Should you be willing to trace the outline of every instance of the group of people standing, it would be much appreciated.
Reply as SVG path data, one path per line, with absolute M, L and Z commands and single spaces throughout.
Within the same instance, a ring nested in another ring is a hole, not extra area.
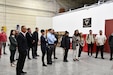
M 19 55 L 16 68 L 16 75 L 26 74 L 28 72 L 24 72 L 23 69 L 26 57 L 27 55 L 28 57 L 28 59 L 31 60 L 30 54 L 30 50 L 32 50 L 32 57 L 33 59 L 37 59 L 37 56 L 40 56 L 37 53 L 37 48 L 39 40 L 38 31 L 40 30 L 37 28 L 34 29 L 36 30 L 32 33 L 31 29 L 29 27 L 28 30 L 25 26 L 21 26 L 21 30 L 22 31 L 18 32 L 15 30 L 11 30 L 9 38 L 10 43 L 9 47 L 10 51 L 10 60 L 11 66 L 15 66 L 14 61 L 15 52 L 18 50 Z M 92 30 L 89 30 L 89 34 L 87 34 L 86 39 L 84 39 L 83 35 L 79 30 L 75 30 L 74 33 L 74 35 L 72 37 L 72 41 L 73 57 L 73 61 L 79 61 L 79 57 L 81 57 L 81 53 L 85 44 L 85 40 L 88 46 L 88 56 L 92 56 L 93 54 L 93 47 L 95 42 L 96 44 L 96 54 L 95 59 L 96 57 L 97 59 L 99 50 L 101 51 L 101 58 L 104 59 L 103 53 L 104 51 L 104 45 L 107 39 L 105 35 L 103 35 L 102 30 L 100 30 L 98 35 L 95 36 L 92 32 Z M 42 66 L 47 66 L 44 61 L 45 56 L 47 53 L 47 63 L 48 65 L 52 65 L 52 53 L 54 57 L 54 59 L 59 59 L 56 56 L 56 46 L 58 42 L 58 36 L 53 29 L 48 29 L 47 35 L 46 32 L 43 28 L 40 32 L 41 32 L 40 42 L 41 46 L 42 58 Z M 65 33 L 62 37 L 61 43 L 61 47 L 62 47 L 64 51 L 64 55 L 63 60 L 64 62 L 68 62 L 67 56 L 68 58 L 68 52 L 70 48 L 70 41 L 69 32 L 67 31 L 65 31 Z M 110 52 L 110 60 L 112 60 L 113 46 L 113 34 L 111 34 L 109 38 Z M 4 41 L 1 40 L 1 37 L 3 33 L 0 33 L 0 51 L 1 53 L 1 48 L 3 44 L 4 46 Z M 0 56 L 1 58 L 1 54 L 0 52 Z M 4 54 L 6 54 L 5 51 Z M 6 40 L 5 41 L 6 43 Z
M 76 58 L 72 59 L 75 61 L 79 61 L 79 58 L 81 55 L 82 50 L 84 46 L 85 42 L 85 40 L 88 46 L 88 56 L 90 56 L 91 57 L 93 53 L 94 42 L 95 44 L 96 42 L 96 54 L 95 58 L 97 58 L 99 50 L 100 52 L 101 50 L 101 58 L 104 59 L 103 55 L 104 49 L 104 45 L 106 41 L 106 36 L 102 34 L 102 30 L 100 30 L 98 35 L 95 36 L 92 32 L 92 30 L 89 30 L 89 34 L 86 35 L 86 39 L 84 39 L 82 33 L 79 33 L 78 29 L 77 31 L 76 29 L 72 38 L 72 45 L 74 56 Z
M 16 50 L 18 50 L 19 55 L 16 68 L 16 75 L 26 74 L 28 72 L 24 72 L 23 69 L 26 57 L 27 56 L 29 60 L 31 60 L 30 53 L 30 49 L 32 52 L 32 57 L 33 59 L 37 59 L 37 56 L 39 56 L 37 53 L 37 48 L 39 40 L 38 33 L 38 28 L 35 28 L 35 31 L 32 33 L 30 28 L 27 28 L 24 26 L 21 27 L 21 32 L 20 32 L 17 34 L 15 30 L 11 30 L 9 38 L 10 43 L 9 47 L 10 51 L 10 62 L 12 67 L 15 66 L 14 59 Z M 44 61 L 45 54 L 47 53 L 47 63 L 48 65 L 52 65 L 52 54 L 54 55 L 54 59 L 58 59 L 55 54 L 56 54 L 55 51 L 56 46 L 58 41 L 58 39 L 57 35 L 54 34 L 54 30 L 52 29 L 48 29 L 48 32 L 46 36 L 45 31 L 45 30 L 42 29 L 40 32 L 41 32 L 40 42 L 41 44 L 42 60 L 42 66 L 47 66 Z
M 103 33 L 101 29 L 99 32 L 100 33 L 96 35 L 92 33 L 92 30 L 89 30 L 89 34 L 86 35 L 86 39 L 84 39 L 83 35 L 80 31 L 79 33 L 79 30 L 75 30 L 74 33 L 74 35 L 72 37 L 72 42 L 73 56 L 73 61 L 79 61 L 79 57 L 81 56 L 81 53 L 85 44 L 85 40 L 86 41 L 88 48 L 88 56 L 92 57 L 93 53 L 94 45 L 96 42 L 96 54 L 95 58 L 99 57 L 98 56 L 99 50 L 101 53 L 101 58 L 104 59 L 104 53 L 103 55 L 104 50 L 104 46 L 106 42 L 106 38 L 107 39 L 105 35 Z M 67 31 L 65 31 L 65 35 L 62 37 L 61 46 L 62 48 L 63 46 L 64 52 L 64 62 L 68 62 L 67 58 L 68 54 L 68 50 L 70 49 L 70 41 L 69 32 Z M 113 48 L 113 34 L 111 34 L 108 40 L 109 41 L 110 51 L 110 60 L 112 60 Z

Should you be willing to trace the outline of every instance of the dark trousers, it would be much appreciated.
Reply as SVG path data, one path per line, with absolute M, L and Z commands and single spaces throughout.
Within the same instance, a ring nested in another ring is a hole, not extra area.
M 45 64 L 44 59 L 46 52 L 46 50 L 42 50 L 42 63 Z
M 113 51 L 113 47 L 110 47 L 110 59 L 112 59 Z
M 94 44 L 92 43 L 90 44 L 88 44 L 88 56 L 91 51 L 91 55 L 92 57 L 93 48 Z
M 69 49 L 65 49 L 64 54 L 64 61 L 67 60 L 68 53 Z
M 21 75 L 21 74 L 23 70 L 24 65 L 27 53 L 27 51 L 23 52 L 19 52 L 19 58 L 17 62 L 16 73 L 16 75 Z
M 47 56 L 47 63 L 52 63 L 52 53 L 54 49 L 54 45 L 48 45 Z
M 10 63 L 13 63 L 14 62 L 14 58 L 16 50 L 10 50 Z
M 34 52 L 34 48 L 32 47 L 33 48 L 28 48 L 28 55 L 27 53 L 28 57 L 29 59 L 30 57 L 30 49 L 32 49 L 32 55 L 33 59 L 35 56 Z
M 56 57 L 56 46 L 55 44 L 53 52 L 54 58 Z
M 3 47 L 3 53 L 5 54 L 6 53 L 5 50 L 6 46 L 6 42 L 4 42 L 2 43 Z
M 81 57 L 81 53 L 83 49 L 82 45 L 81 47 L 80 45 L 79 52 L 78 58 L 79 57 Z
M 96 51 L 96 58 L 98 55 L 99 49 L 101 52 L 101 58 L 103 58 L 103 53 L 104 45 L 100 46 L 95 47 L 97 48 Z
M 38 43 L 35 43 L 34 46 L 34 55 L 37 56 L 38 54 L 37 53 L 37 49 Z

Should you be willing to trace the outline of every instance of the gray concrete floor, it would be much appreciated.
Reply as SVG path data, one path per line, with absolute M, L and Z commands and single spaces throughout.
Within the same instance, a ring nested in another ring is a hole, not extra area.
M 38 52 L 40 56 L 40 57 L 37 58 L 39 59 L 34 59 L 30 60 L 26 59 L 25 68 L 24 66 L 24 71 L 27 71 L 27 75 L 113 75 L 113 61 L 109 61 L 109 55 L 108 53 L 104 53 L 104 58 L 105 58 L 104 60 L 99 58 L 97 59 L 93 58 L 95 57 L 95 54 L 93 54 L 93 57 L 88 57 L 87 54 L 88 53 L 82 52 L 82 57 L 81 55 L 80 61 L 78 61 L 74 62 L 72 56 L 73 53 L 71 49 L 69 52 L 68 58 L 69 62 L 63 62 L 63 52 L 62 48 L 59 48 L 59 47 L 55 50 L 57 50 L 57 55 L 58 59 L 54 60 L 53 61 L 53 65 L 48 65 L 47 67 L 43 67 L 42 65 L 41 58 L 41 53 L 40 48 L 39 46 Z M 7 50 L 8 55 L 2 55 L 2 58 L 0 60 L 0 75 L 16 75 L 15 68 L 16 67 L 12 67 L 10 66 L 9 57 L 10 55 L 8 47 L 7 46 L 6 52 Z M 99 56 L 97 57 L 100 57 L 100 53 Z

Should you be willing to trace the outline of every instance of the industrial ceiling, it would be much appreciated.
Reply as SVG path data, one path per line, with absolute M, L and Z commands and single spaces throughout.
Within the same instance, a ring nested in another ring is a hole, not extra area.
M 103 2 L 110 1 L 108 0 L 56 0 L 56 2 L 61 6 L 59 7 L 64 7 L 66 10 L 73 9 L 71 10 L 83 7 L 85 5 L 89 6 L 90 5 L 97 3 L 99 2 L 97 1 Z

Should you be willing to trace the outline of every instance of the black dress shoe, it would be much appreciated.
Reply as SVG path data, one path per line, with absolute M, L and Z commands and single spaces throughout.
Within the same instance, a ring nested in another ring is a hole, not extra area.
M 68 60 L 64 60 L 64 62 L 68 62 Z
M 33 57 L 33 59 L 38 59 L 35 57 Z
M 102 59 L 104 59 L 103 56 Z
M 56 57 L 54 57 L 54 59 L 59 59 Z
M 43 66 L 47 67 L 47 65 L 43 64 Z
M 4 55 L 7 55 L 7 53 L 4 53 Z
M 52 65 L 52 63 L 47 63 L 48 65 Z
M 31 60 L 31 58 L 29 58 L 27 59 Z
M 97 58 L 96 56 L 95 58 Z
M 23 74 L 27 74 L 27 72 L 22 71 L 21 73 Z
M 112 59 L 113 58 L 110 58 L 110 62 Z
M 39 57 L 39 55 L 37 55 L 35 56 Z

